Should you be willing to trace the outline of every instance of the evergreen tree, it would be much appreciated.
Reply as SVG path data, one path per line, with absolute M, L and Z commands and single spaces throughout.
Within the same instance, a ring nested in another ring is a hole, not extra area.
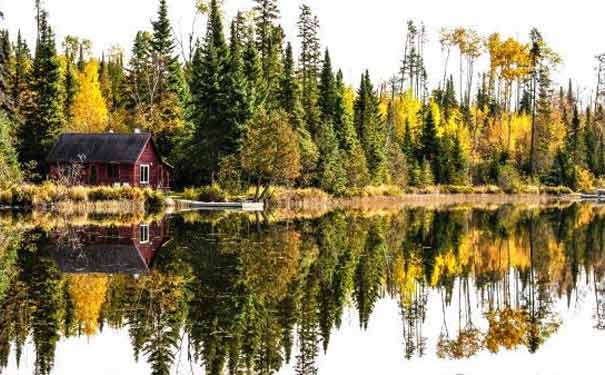
M 320 162 L 318 178 L 319 178 L 319 186 L 326 191 L 338 195 L 345 194 L 347 182 L 343 161 L 342 153 L 339 147 L 339 143 L 333 128 L 332 120 L 324 122 L 320 131 L 318 139 L 318 145 L 320 153 Z
M 296 69 L 291 44 L 288 42 L 285 52 L 283 66 L 283 74 L 281 78 L 280 90 L 278 95 L 280 107 L 296 119 L 294 123 L 298 125 L 301 116 L 300 97 L 298 83 L 296 79 Z
M 20 120 L 23 117 L 25 109 L 28 107 L 31 100 L 31 94 L 29 82 L 29 78 L 31 73 L 32 61 L 29 49 L 25 41 L 21 36 L 20 30 L 17 36 L 17 40 L 14 49 L 15 61 L 13 74 L 10 81 L 10 89 L 12 101 L 14 105 L 16 115 Z
M 72 63 L 68 61 L 65 68 L 64 79 L 64 89 L 65 93 L 64 108 L 65 118 L 68 123 L 71 119 L 71 111 L 78 88 L 77 86 L 78 84 L 76 73 Z
M 23 164 L 32 161 L 43 161 L 62 130 L 64 125 L 61 69 L 56 55 L 54 35 L 51 28 L 48 24 L 46 12 L 42 12 L 39 21 L 39 34 L 36 47 L 36 52 L 32 70 L 31 87 L 33 98 L 30 108 L 28 108 L 25 122 L 20 130 L 21 143 L 20 148 L 20 159 Z M 44 163 L 38 163 L 37 172 L 45 172 Z
M 240 34 L 237 29 L 237 23 L 232 21 L 231 28 L 231 34 L 229 64 L 226 73 L 226 89 L 227 109 L 225 119 L 225 130 L 231 133 L 225 134 L 227 144 L 226 147 L 230 150 L 229 153 L 239 151 L 242 136 L 246 121 L 251 117 L 250 108 L 251 108 L 246 95 L 246 89 L 247 81 L 243 71 L 242 48 L 242 43 L 239 39 Z
M 434 115 L 430 105 L 426 105 L 423 114 L 423 125 L 420 142 L 420 149 L 422 157 L 430 164 L 434 176 L 438 176 L 437 180 L 439 181 L 439 161 L 441 156 L 440 151 L 440 143 L 437 134 L 437 130 Z
M 229 69 L 229 50 L 224 37 L 221 11 L 216 0 L 211 0 L 207 32 L 203 45 L 196 49 L 193 61 L 191 83 L 190 81 L 193 109 L 193 121 L 195 130 L 192 141 L 192 153 L 196 158 L 195 168 L 199 168 L 192 178 L 194 183 L 210 182 L 218 170 L 218 164 L 223 157 L 233 154 L 237 149 L 237 140 L 232 138 L 235 129 L 226 129 L 225 125 L 233 126 L 233 122 L 229 118 L 229 86 L 227 76 Z
M 359 138 L 365 152 L 369 170 L 372 177 L 372 182 L 376 184 L 380 184 L 384 182 L 386 175 L 386 156 L 385 151 L 386 131 L 378 110 L 378 99 L 375 95 L 368 70 L 362 76 L 361 82 L 357 97 L 355 101 L 355 126 L 357 130 Z
M 337 97 L 335 81 L 328 49 L 326 49 L 324 57 L 322 70 L 320 75 L 318 104 L 321 112 L 322 121 L 337 121 L 335 115 L 336 97 Z
M 16 151 L 14 146 L 15 142 L 14 137 L 14 126 L 6 114 L 0 111 L 0 189 L 6 188 L 13 184 L 18 184 L 21 180 L 21 174 Z
M 566 151 L 574 164 L 577 165 L 582 163 L 582 132 L 580 120 L 577 106 L 574 106 L 573 114 L 572 119 L 567 130 L 565 141 L 565 145 Z
M 256 32 L 257 42 L 265 84 L 269 93 L 268 100 L 272 107 L 277 104 L 275 100 L 275 94 L 279 92 L 280 86 L 279 86 L 282 68 L 281 64 L 281 60 L 283 41 L 285 36 L 282 27 L 276 24 L 279 17 L 279 11 L 276 0 L 255 0 L 256 4 L 254 8 L 256 15 L 255 21 L 257 33 Z
M 9 86 L 9 70 L 10 48 L 10 43 L 8 31 L 4 30 L 0 30 L 0 110 L 4 111 L 14 117 L 14 104 L 9 94 L 10 93 Z
M 302 102 L 304 113 L 304 118 L 306 127 L 315 138 L 320 124 L 321 113 L 318 104 L 318 79 L 320 64 L 320 44 L 318 35 L 319 27 L 319 22 L 316 16 L 313 15 L 309 6 L 303 4 L 300 8 L 301 11 L 298 22 L 298 36 L 301 42 L 300 56 L 299 61 L 300 76 L 302 88 Z
M 253 113 L 257 109 L 265 104 L 267 97 L 267 86 L 263 75 L 262 62 L 258 52 L 257 45 L 254 39 L 253 29 L 249 28 L 246 34 L 245 48 L 243 54 L 244 68 L 244 72 L 247 82 L 247 95 L 249 103 L 251 107 L 250 109 Z

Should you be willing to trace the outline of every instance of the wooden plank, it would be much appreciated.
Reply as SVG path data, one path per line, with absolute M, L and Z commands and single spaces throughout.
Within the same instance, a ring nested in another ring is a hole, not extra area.
M 222 210 L 227 210 L 232 209 L 248 211 L 264 211 L 264 202 L 204 202 L 178 199 L 174 201 L 178 204 L 197 209 Z

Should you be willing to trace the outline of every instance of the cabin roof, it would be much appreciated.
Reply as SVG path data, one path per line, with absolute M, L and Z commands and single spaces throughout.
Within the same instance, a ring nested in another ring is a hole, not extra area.
M 51 163 L 64 162 L 72 162 L 78 160 L 80 155 L 84 155 L 87 162 L 100 162 L 135 163 L 138 159 L 147 143 L 151 140 L 151 135 L 147 133 L 115 134 L 113 133 L 93 134 L 67 133 L 62 134 L 51 150 L 47 158 L 47 162 Z
M 65 273 L 92 273 L 115 274 L 144 274 L 150 271 L 140 253 L 134 245 L 118 244 L 99 244 L 85 246 L 81 249 L 50 248 L 50 256 L 55 260 L 60 270 Z

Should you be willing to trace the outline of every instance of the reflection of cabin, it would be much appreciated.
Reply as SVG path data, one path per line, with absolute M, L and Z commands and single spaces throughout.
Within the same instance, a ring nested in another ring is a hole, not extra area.
M 170 187 L 170 175 L 172 167 L 163 161 L 150 134 L 136 133 L 129 134 L 63 134 L 56 143 L 47 157 L 51 177 L 57 178 L 76 165 L 81 164 L 80 182 L 89 185 L 119 185 L 156 188 L 163 189 Z
M 155 256 L 162 246 L 168 241 L 169 237 L 165 221 L 146 224 L 123 226 L 110 226 L 106 227 L 90 226 L 79 228 L 72 234 L 58 233 L 51 236 L 52 244 L 50 251 L 51 256 L 57 263 L 61 271 L 65 273 L 72 273 L 143 274 L 148 273 Z

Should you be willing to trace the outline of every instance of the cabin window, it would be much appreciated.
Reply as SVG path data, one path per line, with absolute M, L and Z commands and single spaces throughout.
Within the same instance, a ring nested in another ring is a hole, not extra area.
M 107 176 L 110 178 L 114 179 L 118 179 L 119 177 L 119 165 L 117 164 L 108 164 L 107 167 Z
M 148 165 L 141 165 L 140 168 L 140 183 L 143 184 L 149 184 L 150 168 L 150 166 Z
M 149 226 L 145 224 L 141 225 L 140 226 L 140 235 L 139 240 L 141 244 L 150 242 L 149 241 Z

